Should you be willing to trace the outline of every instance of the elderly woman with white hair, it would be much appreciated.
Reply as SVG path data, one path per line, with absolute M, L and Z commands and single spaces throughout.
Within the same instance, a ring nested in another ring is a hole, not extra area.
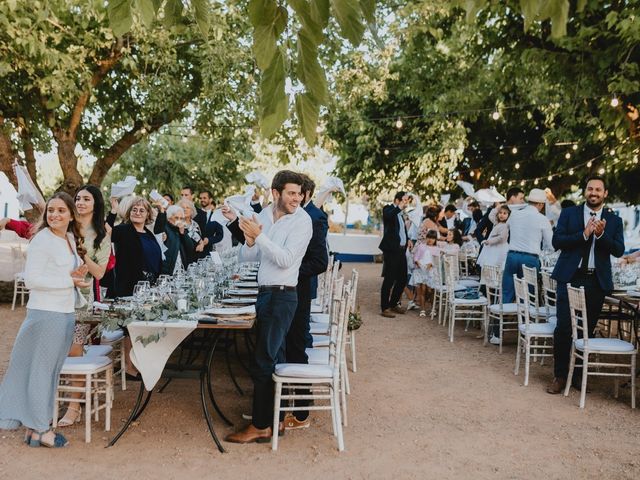
M 195 243 L 188 234 L 185 222 L 185 213 L 183 207 L 176 205 L 172 205 L 167 208 L 166 212 L 159 211 L 154 228 L 154 233 L 166 233 L 165 245 L 167 249 L 162 267 L 162 274 L 173 274 L 181 268 L 187 268 L 189 264 L 196 260 L 195 249 Z
M 185 198 L 183 198 L 176 204 L 184 209 L 185 223 L 188 234 L 194 242 L 195 246 L 195 254 L 197 258 L 202 258 L 207 256 L 212 249 L 213 245 L 222 240 L 224 233 L 221 225 L 215 221 L 204 222 L 204 231 L 195 219 L 197 210 L 193 202 Z

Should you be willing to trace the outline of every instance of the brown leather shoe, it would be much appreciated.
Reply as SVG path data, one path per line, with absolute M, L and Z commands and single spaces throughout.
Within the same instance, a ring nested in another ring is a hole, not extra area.
M 225 441 L 233 443 L 237 443 L 244 444 L 256 442 L 261 443 L 270 441 L 272 436 L 272 430 L 270 426 L 264 429 L 259 429 L 250 424 L 247 427 L 237 432 L 230 434 L 225 437 Z
M 546 391 L 550 394 L 559 394 L 563 392 L 565 388 L 566 384 L 566 379 L 556 377 L 551 384 L 548 385 Z
M 381 314 L 382 316 L 388 318 L 394 318 L 397 316 L 393 313 L 392 313 L 391 309 L 386 309 L 381 312 Z
M 406 313 L 406 309 L 398 305 L 394 307 L 391 310 L 396 313 L 400 314 L 404 314 Z
M 285 416 L 284 423 L 283 421 L 285 430 L 305 429 L 310 427 L 311 422 L 309 417 L 303 421 L 298 420 L 293 414 L 289 413 Z

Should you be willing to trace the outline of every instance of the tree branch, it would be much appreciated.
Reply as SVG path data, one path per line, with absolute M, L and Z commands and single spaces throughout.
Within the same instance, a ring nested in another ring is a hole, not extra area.
M 37 181 L 37 174 L 35 152 L 30 132 L 23 116 L 17 118 L 17 121 L 22 142 L 22 146 L 25 157 L 25 163 L 28 172 L 34 184 L 40 193 L 43 193 Z
M 6 124 L 4 116 L 0 116 L 0 170 L 6 174 L 13 186 L 17 188 L 17 180 L 12 166 L 17 157 L 12 144 L 10 136 L 5 129 Z
M 68 134 L 69 138 L 76 138 L 77 133 L 83 113 L 92 91 L 104 78 L 111 69 L 117 64 L 121 57 L 122 53 L 122 38 L 119 38 L 114 45 L 108 58 L 98 61 L 98 68 L 93 74 L 88 87 L 80 96 L 75 103 L 69 123 Z

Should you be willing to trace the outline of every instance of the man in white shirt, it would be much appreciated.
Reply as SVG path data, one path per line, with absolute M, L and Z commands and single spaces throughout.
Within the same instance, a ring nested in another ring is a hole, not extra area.
M 540 266 L 539 256 L 543 249 L 552 249 L 552 240 L 553 232 L 550 222 L 541 212 L 545 206 L 546 194 L 542 189 L 533 188 L 526 199 L 529 204 L 513 204 L 509 206 L 511 213 L 508 221 L 509 229 L 509 248 L 503 273 L 502 286 L 503 303 L 512 303 L 515 298 L 513 276 L 516 272 L 522 278 L 522 266 L 534 267 L 539 270 Z M 497 209 L 491 212 L 490 218 L 497 214 Z
M 274 387 L 272 376 L 276 364 L 285 362 L 285 339 L 297 307 L 297 285 L 300 266 L 312 235 L 312 220 L 300 205 L 303 198 L 301 191 L 303 180 L 299 174 L 284 169 L 275 175 L 272 182 L 273 203 L 251 219 L 244 217 L 239 217 L 239 228 L 243 231 L 245 242 L 240 253 L 241 261 L 260 261 L 258 276 L 259 291 L 256 304 L 257 324 L 257 338 L 251 370 L 254 389 L 252 423 L 243 429 L 226 437 L 226 441 L 237 443 L 266 442 L 271 441 L 273 415 Z

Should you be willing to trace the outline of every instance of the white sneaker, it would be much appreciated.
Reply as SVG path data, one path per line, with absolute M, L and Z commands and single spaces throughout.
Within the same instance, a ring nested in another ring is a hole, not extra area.
M 407 311 L 410 310 L 417 308 L 417 306 L 414 301 L 410 300 L 407 305 Z
M 500 345 L 501 340 L 499 339 L 501 338 L 494 335 L 492 335 L 489 341 L 490 344 L 495 345 Z
M 419 314 L 420 317 L 426 317 L 426 312 L 425 310 L 421 310 Z

